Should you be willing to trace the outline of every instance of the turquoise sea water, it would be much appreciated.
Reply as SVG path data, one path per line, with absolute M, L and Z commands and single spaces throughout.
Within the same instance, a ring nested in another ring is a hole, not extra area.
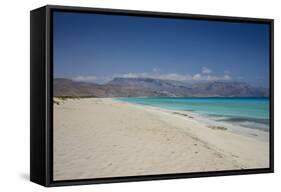
M 269 131 L 269 99 L 264 97 L 238 98 L 224 98 L 218 97 L 220 98 L 119 98 L 118 100 L 124 101 L 126 102 L 144 105 L 159 107 L 168 109 L 193 111 L 194 112 L 212 119 L 216 121 L 226 122 L 239 125 L 243 127 L 258 129 L 265 131 Z

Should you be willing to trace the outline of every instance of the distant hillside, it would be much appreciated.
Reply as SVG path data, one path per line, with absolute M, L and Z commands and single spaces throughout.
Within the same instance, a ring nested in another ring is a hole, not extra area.
M 178 84 L 177 81 L 169 81 L 156 79 L 146 78 L 116 78 L 114 79 L 107 84 L 111 85 L 123 87 L 138 88 L 144 90 L 148 90 L 157 92 L 159 94 L 172 97 L 186 96 L 190 95 L 191 90 L 188 87 Z
M 105 97 L 253 97 L 268 96 L 268 89 L 255 87 L 251 86 L 244 82 L 233 82 L 227 81 L 221 82 L 217 81 L 211 82 L 204 82 L 188 83 L 175 81 L 146 78 L 116 78 L 106 84 L 102 85 L 91 83 L 79 82 L 68 79 L 54 79 L 54 96 L 82 96 Z
M 144 89 L 135 87 L 128 86 L 114 85 L 107 84 L 105 85 L 101 85 L 93 83 L 91 83 L 79 82 L 67 79 L 54 79 L 54 81 L 53 92 L 54 96 L 76 96 L 85 97 L 89 96 L 96 97 L 138 97 L 142 96 L 145 97 L 145 96 L 149 97 L 166 96 L 166 94 L 162 94 L 153 90 Z

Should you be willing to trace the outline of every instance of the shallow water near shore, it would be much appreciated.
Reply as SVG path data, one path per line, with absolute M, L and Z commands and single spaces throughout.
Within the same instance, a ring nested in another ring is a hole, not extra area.
M 269 131 L 269 99 L 265 97 L 254 97 L 232 98 L 215 97 L 201 98 L 188 98 L 184 97 L 180 98 L 134 98 L 118 98 L 117 100 L 123 101 L 131 103 L 144 105 L 158 107 L 168 109 L 184 111 L 191 111 L 207 118 L 214 121 L 219 122 L 223 122 L 228 123 L 242 127 L 261 130 L 267 132 Z

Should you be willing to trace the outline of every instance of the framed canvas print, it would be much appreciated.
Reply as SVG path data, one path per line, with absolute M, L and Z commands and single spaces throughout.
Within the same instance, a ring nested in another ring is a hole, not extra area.
M 273 20 L 265 19 L 137 11 L 57 6 L 49 5 L 31 11 L 31 90 L 30 175 L 31 181 L 46 186 L 52 186 L 165 179 L 262 173 L 273 173 Z

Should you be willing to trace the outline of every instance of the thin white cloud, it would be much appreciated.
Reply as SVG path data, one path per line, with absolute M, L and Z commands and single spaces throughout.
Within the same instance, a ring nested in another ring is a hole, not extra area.
M 171 80 L 175 80 L 182 81 L 191 80 L 192 78 L 192 76 L 188 75 L 189 74 L 183 75 L 175 73 L 162 74 L 156 73 L 158 74 L 152 73 L 126 73 L 128 74 L 115 75 L 115 77 L 132 78 L 151 78 L 156 79 Z
M 94 82 L 98 79 L 97 78 L 96 76 L 79 76 L 72 78 L 72 80 L 82 82 Z
M 193 80 L 202 80 L 202 78 L 201 74 L 197 74 L 193 75 L 192 81 Z
M 134 73 L 118 74 L 111 77 L 107 77 L 103 76 L 104 77 L 90 76 L 78 76 L 73 78 L 74 81 L 87 82 L 102 83 L 100 84 L 106 83 L 113 79 L 114 78 L 118 77 L 129 78 L 148 78 L 165 80 L 184 81 L 226 81 L 234 79 L 228 74 L 224 72 L 222 75 L 214 74 L 212 70 L 205 67 L 203 67 L 200 73 L 192 74 L 167 73 L 160 73 L 160 69 L 156 68 L 152 69 L 152 72 L 148 73 L 147 72 L 139 73 Z
M 225 69 L 224 74 L 229 74 L 231 72 L 227 70 L 226 71 Z
M 160 69 L 158 68 L 153 68 L 153 72 L 155 73 L 159 73 L 160 71 Z
M 227 80 L 231 80 L 232 78 L 231 76 L 226 74 L 220 75 L 214 75 L 199 73 L 193 75 L 189 74 L 185 74 L 171 73 L 164 74 L 146 73 L 126 73 L 128 74 L 117 75 L 114 77 L 133 78 L 149 78 L 166 80 L 185 81 L 212 81 Z
M 212 73 L 212 70 L 206 67 L 202 67 L 201 73 L 204 74 L 208 74 Z
M 173 73 L 169 73 L 167 74 L 159 74 L 158 77 L 159 79 L 168 80 L 172 80 L 183 81 L 187 81 L 192 79 L 192 76 L 188 74 L 181 74 Z
M 229 75 L 225 75 L 222 77 L 226 80 L 231 80 L 233 78 Z

